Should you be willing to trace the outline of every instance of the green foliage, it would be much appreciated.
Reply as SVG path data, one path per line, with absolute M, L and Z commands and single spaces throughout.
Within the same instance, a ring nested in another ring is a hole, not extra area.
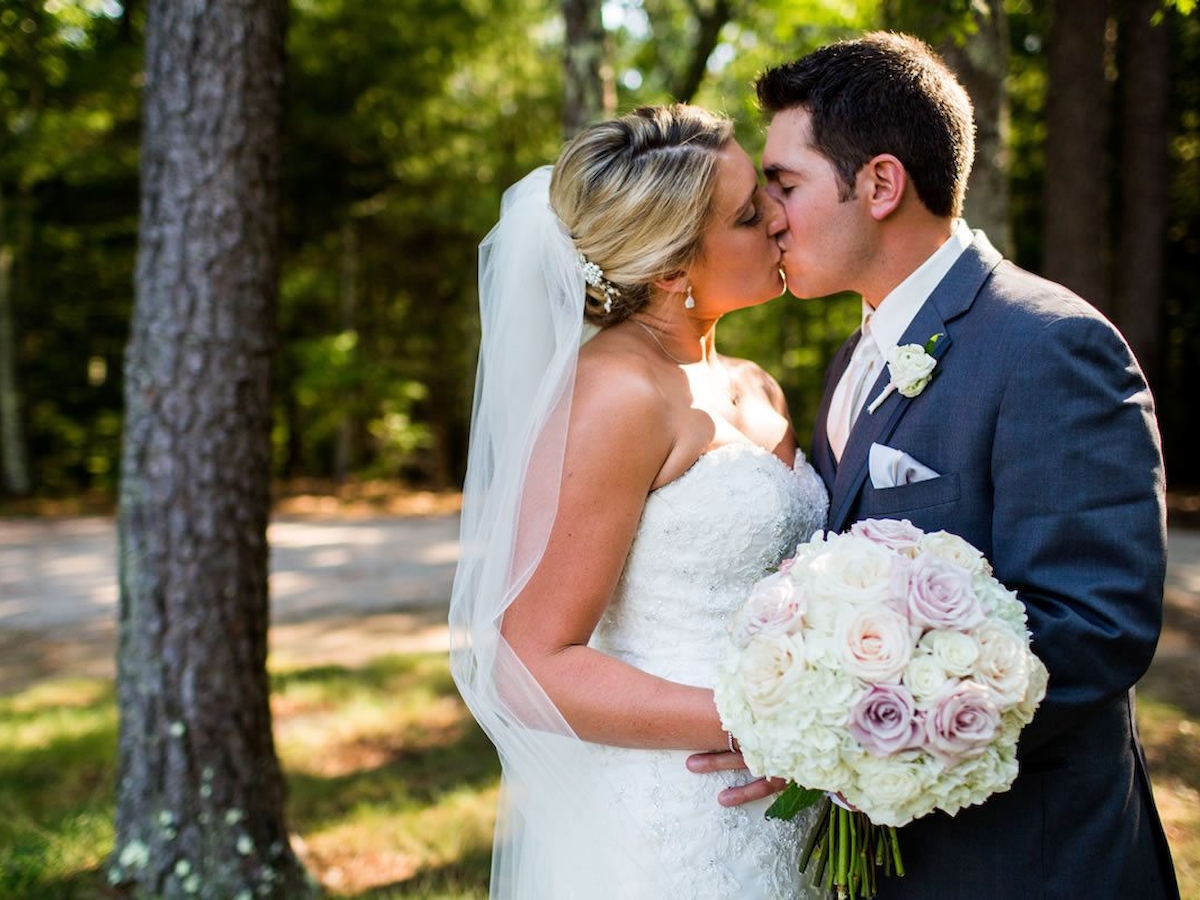
M 475 263 L 478 243 L 496 220 L 501 192 L 531 168 L 554 160 L 560 146 L 562 27 L 556 0 L 393 0 L 294 0 L 290 25 L 276 423 L 277 474 L 397 476 L 442 487 L 457 485 L 464 460 L 477 342 Z M 132 310 L 137 218 L 141 5 L 108 0 L 6 0 L 0 11 L 0 240 L 13 249 L 18 388 L 37 490 L 51 495 L 114 487 L 119 467 L 122 356 Z M 962 39 L 971 29 L 972 0 L 755 0 L 610 0 L 604 5 L 619 109 L 670 100 L 692 64 L 702 14 L 724 19 L 694 101 L 734 116 L 739 139 L 753 157 L 761 152 L 766 125 L 754 105 L 752 82 L 761 70 L 835 39 L 885 25 L 917 29 L 927 40 Z M 1172 448 L 1192 446 L 1185 401 L 1200 356 L 1196 285 L 1200 150 L 1197 20 L 1183 0 L 1168 0 L 1162 25 L 1172 30 L 1174 50 L 1171 217 L 1164 379 L 1156 388 L 1174 479 L 1200 480 L 1200 471 Z M 780 380 L 805 445 L 829 358 L 860 317 L 855 301 L 785 299 L 727 317 L 720 330 L 722 351 L 756 359 Z M 1041 263 L 1041 190 L 1049 3 L 1007 0 L 1011 45 L 1011 210 L 1016 260 L 1036 272 Z

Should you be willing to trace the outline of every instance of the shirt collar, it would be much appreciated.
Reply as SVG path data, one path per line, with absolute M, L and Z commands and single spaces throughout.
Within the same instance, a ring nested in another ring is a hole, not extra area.
M 864 323 L 869 314 L 871 334 L 881 352 L 885 353 L 896 346 L 926 300 L 952 267 L 962 253 L 973 241 L 973 234 L 965 220 L 958 218 L 954 222 L 951 236 L 940 246 L 915 270 L 889 293 L 874 310 L 863 302 Z

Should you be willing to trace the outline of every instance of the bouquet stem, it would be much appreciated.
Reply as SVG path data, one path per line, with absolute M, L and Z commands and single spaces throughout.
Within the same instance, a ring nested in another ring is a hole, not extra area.
M 881 867 L 886 875 L 901 876 L 905 873 L 895 827 L 874 825 L 864 813 L 845 809 L 826 798 L 822 803 L 818 819 L 801 854 L 800 870 L 811 875 L 814 884 L 823 882 L 835 892 L 838 900 L 869 900 L 877 893 L 877 872 Z

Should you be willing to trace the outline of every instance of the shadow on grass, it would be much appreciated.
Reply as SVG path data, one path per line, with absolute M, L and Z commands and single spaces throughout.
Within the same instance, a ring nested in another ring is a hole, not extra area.
M 463 727 L 455 739 L 414 749 L 396 748 L 382 764 L 333 777 L 293 772 L 288 774 L 289 805 L 294 826 L 301 831 L 318 830 L 336 822 L 350 812 L 367 804 L 399 810 L 436 805 L 448 794 L 489 788 L 499 779 L 500 767 L 493 747 L 481 730 L 472 724 Z
M 411 878 L 372 888 L 365 892 L 348 896 L 349 900 L 409 900 L 416 898 L 423 900 L 487 900 L 491 861 L 490 851 L 479 850 L 465 855 L 454 863 L 422 870 Z
M 458 695 L 442 654 L 389 654 L 371 660 L 360 666 L 322 665 L 271 673 L 272 692 L 280 693 L 309 686 L 317 686 L 325 693 L 332 696 L 365 690 L 378 691 L 390 690 L 418 680 L 430 690 L 440 695 Z

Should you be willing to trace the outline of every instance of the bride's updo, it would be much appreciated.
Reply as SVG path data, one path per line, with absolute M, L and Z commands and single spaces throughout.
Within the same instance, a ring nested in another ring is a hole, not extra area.
M 568 142 L 553 169 L 549 202 L 592 268 L 584 315 L 588 322 L 605 327 L 624 320 L 648 302 L 652 282 L 683 270 L 699 256 L 703 231 L 712 209 L 719 155 L 733 135 L 732 121 L 698 107 L 680 104 L 641 108 L 629 114 L 588 127 Z

